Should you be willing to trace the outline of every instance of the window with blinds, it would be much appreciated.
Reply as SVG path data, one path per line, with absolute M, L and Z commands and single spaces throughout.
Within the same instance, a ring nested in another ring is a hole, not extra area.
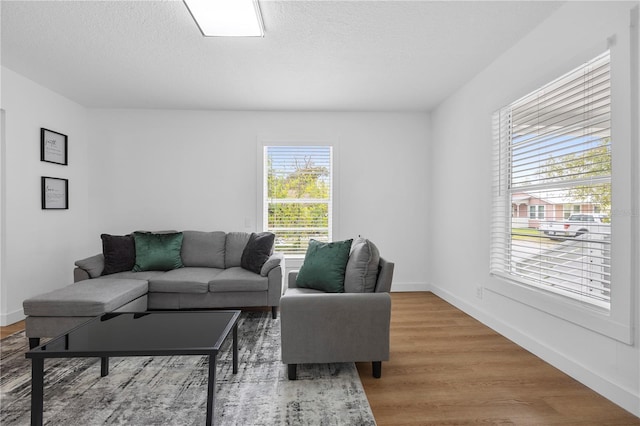
M 490 271 L 517 283 L 538 288 L 609 310 L 611 289 L 611 137 L 610 70 L 609 51 L 496 112 L 493 118 L 494 131 L 493 204 Z
M 291 255 L 305 255 L 310 239 L 326 242 L 331 241 L 332 217 L 332 195 L 333 155 L 331 146 L 264 146 L 263 228 L 276 234 L 275 250 Z

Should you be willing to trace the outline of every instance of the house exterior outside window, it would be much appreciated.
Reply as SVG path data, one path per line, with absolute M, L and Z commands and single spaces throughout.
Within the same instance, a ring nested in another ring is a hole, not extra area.
M 543 205 L 531 205 L 533 206 L 529 206 L 529 218 L 532 219 L 544 219 L 545 217 L 545 206 Z

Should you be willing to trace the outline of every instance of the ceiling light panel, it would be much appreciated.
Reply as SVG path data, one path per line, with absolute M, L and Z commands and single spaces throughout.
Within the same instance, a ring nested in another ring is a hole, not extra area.
M 183 0 L 203 35 L 213 37 L 264 37 L 264 31 L 260 8 L 257 0 Z

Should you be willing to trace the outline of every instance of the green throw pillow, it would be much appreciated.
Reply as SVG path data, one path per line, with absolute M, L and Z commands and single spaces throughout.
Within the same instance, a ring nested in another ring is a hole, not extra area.
M 296 283 L 298 287 L 310 288 L 327 292 L 336 293 L 344 293 L 344 286 L 345 270 L 349 257 L 352 239 L 336 242 L 324 243 L 311 239 L 305 257 L 304 262 L 297 276 Z
M 174 233 L 166 233 L 158 234 L 154 233 L 134 232 L 133 235 L 136 254 L 135 259 L 134 272 L 154 270 L 155 271 L 165 271 L 184 267 L 180 256 L 183 238 L 182 232 Z

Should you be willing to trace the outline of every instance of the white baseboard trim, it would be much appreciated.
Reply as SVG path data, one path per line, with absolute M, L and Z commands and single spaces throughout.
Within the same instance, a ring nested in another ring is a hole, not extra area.
M 403 283 L 393 282 L 391 288 L 391 292 L 427 292 L 431 290 L 428 284 L 424 282 L 408 283 Z
M 464 301 L 446 290 L 430 283 L 429 287 L 431 292 L 465 312 L 497 332 L 573 378 L 636 416 L 640 417 L 640 395 L 605 378 L 594 373 L 584 366 L 574 361 L 518 329 L 513 328 L 508 324 L 485 311 Z
M 25 316 L 22 309 L 20 309 L 13 312 L 5 314 L 0 314 L 0 326 L 5 326 L 13 324 L 22 320 L 25 319 Z

